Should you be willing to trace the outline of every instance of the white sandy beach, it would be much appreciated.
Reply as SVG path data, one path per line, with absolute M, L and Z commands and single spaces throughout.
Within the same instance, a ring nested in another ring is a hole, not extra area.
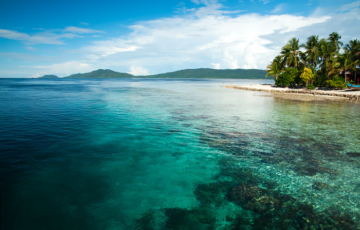
M 320 100 L 353 100 L 357 101 L 360 100 L 360 91 L 350 90 L 351 89 L 339 90 L 320 90 L 322 89 L 309 90 L 306 88 L 296 89 L 277 87 L 273 85 L 263 85 L 258 84 L 254 85 L 241 86 L 237 85 L 227 85 L 223 87 L 228 88 L 245 90 L 266 92 L 271 93 L 271 96 L 292 99 L 301 100 L 305 101 Z

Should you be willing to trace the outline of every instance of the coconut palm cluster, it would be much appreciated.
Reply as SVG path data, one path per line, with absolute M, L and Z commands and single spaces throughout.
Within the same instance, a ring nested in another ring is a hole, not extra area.
M 318 87 L 345 88 L 347 80 L 353 83 L 358 82 L 360 77 L 356 74 L 360 72 L 360 41 L 357 39 L 351 40 L 345 45 L 340 41 L 341 37 L 337 32 L 332 32 L 327 39 L 321 39 L 315 35 L 308 37 L 305 44 L 300 44 L 298 38 L 292 38 L 282 49 L 279 55 L 275 57 L 273 61 L 267 66 L 267 76 L 274 76 L 276 86 L 288 86 L 292 87 L 301 86 L 306 86 L 311 89 Z

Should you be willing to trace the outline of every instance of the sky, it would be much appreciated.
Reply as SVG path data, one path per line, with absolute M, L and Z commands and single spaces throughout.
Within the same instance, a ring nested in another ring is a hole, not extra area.
M 204 68 L 225 69 L 264 69 L 281 50 L 288 40 L 294 37 L 300 39 L 300 43 L 305 43 L 307 38 L 312 35 L 317 35 L 321 38 L 327 38 L 330 33 L 337 32 L 342 36 L 341 41 L 345 44 L 354 39 L 360 39 L 360 0 L 296 0 L 292 1 L 276 0 L 160 0 L 151 1 L 139 0 L 130 1 L 118 0 L 104 0 L 100 1 L 84 0 L 0 0 L 0 78 L 20 78 L 39 77 L 49 73 L 62 77 L 77 73 L 84 73 L 99 69 L 111 69 L 115 71 L 140 75 L 156 74 L 184 69 Z

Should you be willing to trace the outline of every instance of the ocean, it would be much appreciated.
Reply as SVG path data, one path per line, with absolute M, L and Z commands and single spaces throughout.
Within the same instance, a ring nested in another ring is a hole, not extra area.
M 360 229 L 360 215 L 360 107 L 358 103 L 343 101 L 299 101 L 270 97 L 267 93 L 221 88 L 225 85 L 270 84 L 273 80 L 131 79 L 0 79 L 0 161 L 1 229 L 99 229 L 103 230 L 128 229 L 182 229 Z

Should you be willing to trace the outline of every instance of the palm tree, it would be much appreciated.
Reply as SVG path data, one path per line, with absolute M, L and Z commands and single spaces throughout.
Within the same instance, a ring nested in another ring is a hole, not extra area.
M 319 60 L 319 49 L 320 51 L 319 44 L 319 40 L 318 36 L 313 35 L 309 37 L 308 38 L 306 44 L 302 44 L 304 45 L 302 46 L 306 48 L 305 55 L 306 53 L 306 60 L 312 67 L 316 68 L 316 66 Z
M 321 39 L 319 43 L 319 50 L 318 54 L 320 58 L 320 67 L 322 72 L 327 74 L 329 76 L 331 75 L 331 71 L 333 67 L 333 64 L 332 64 L 337 53 L 335 47 L 330 43 L 328 43 L 326 39 Z
M 276 81 L 278 77 L 284 70 L 283 61 L 281 56 L 279 55 L 278 57 L 277 55 L 270 65 L 267 66 L 267 70 L 265 71 L 269 72 L 266 74 L 266 77 L 270 76 L 274 76 Z
M 360 61 L 360 41 L 357 39 L 353 40 L 350 40 L 348 45 L 347 43 L 344 48 L 345 52 L 349 52 L 353 58 L 353 62 L 354 61 L 358 60 L 358 64 L 356 64 L 354 69 L 355 75 L 355 83 L 356 81 L 357 76 L 357 71 L 356 66 L 359 65 Z
M 341 37 L 337 32 L 334 32 L 330 34 L 328 39 L 330 44 L 335 47 L 335 48 L 337 52 L 340 50 L 340 46 L 343 46 L 343 43 L 340 41 Z
M 352 55 L 360 55 L 360 41 L 357 39 L 353 40 L 350 40 L 349 44 L 346 44 L 344 48 L 347 51 L 352 53 Z
M 289 67 L 293 67 L 298 68 L 298 65 L 300 61 L 300 57 L 302 54 L 301 50 L 299 49 L 303 46 L 299 44 L 299 39 L 293 38 L 292 39 L 288 41 L 287 45 L 285 45 L 282 49 L 281 53 L 284 59 L 284 61 Z
M 344 50 L 344 54 L 342 54 L 334 61 L 333 66 L 334 68 L 329 72 L 336 72 L 338 71 L 344 73 L 345 79 L 345 83 L 347 82 L 346 73 L 349 70 L 351 70 L 355 68 L 359 61 L 360 60 L 354 60 L 354 58 L 352 54 L 345 49 Z

